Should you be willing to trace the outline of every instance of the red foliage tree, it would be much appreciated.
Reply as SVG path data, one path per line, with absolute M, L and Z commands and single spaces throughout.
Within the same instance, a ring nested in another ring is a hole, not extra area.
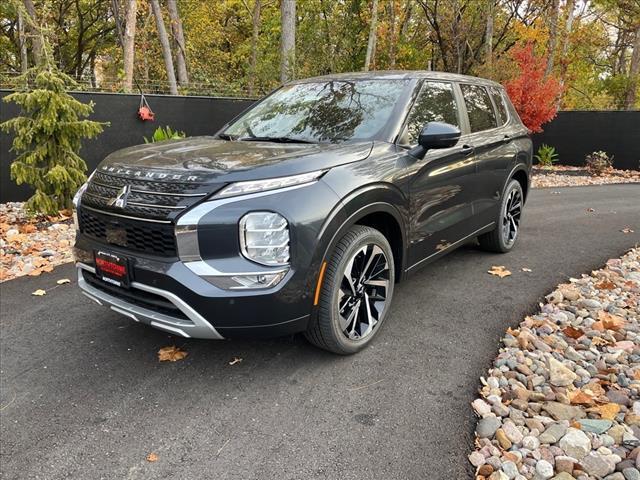
M 558 99 L 562 91 L 562 86 L 558 80 L 551 75 L 545 77 L 546 59 L 535 55 L 533 43 L 517 46 L 511 49 L 510 54 L 517 66 L 518 72 L 515 77 L 508 81 L 504 85 L 510 98 L 523 122 L 532 132 L 542 132 L 541 126 L 555 117 L 558 109 Z

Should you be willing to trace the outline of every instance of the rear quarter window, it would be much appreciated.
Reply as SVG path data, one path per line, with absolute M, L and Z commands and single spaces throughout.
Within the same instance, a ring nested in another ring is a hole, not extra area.
M 504 97 L 500 89 L 492 86 L 489 90 L 492 98 L 494 102 L 498 119 L 499 125 L 503 125 L 507 122 L 508 118 L 507 107 L 506 108 Z
M 484 87 L 478 85 L 464 84 L 459 84 L 462 92 L 468 115 L 471 132 L 476 132 L 496 128 L 498 124 L 491 100 L 487 91 Z

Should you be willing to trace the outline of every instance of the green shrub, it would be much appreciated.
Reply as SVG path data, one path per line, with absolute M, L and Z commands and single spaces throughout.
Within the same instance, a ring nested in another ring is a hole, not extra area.
M 151 139 L 144 137 L 145 143 L 153 143 L 167 140 L 178 139 L 182 139 L 186 137 L 185 132 L 181 131 L 174 131 L 168 126 L 164 127 L 159 127 L 155 130 Z
M 96 137 L 107 124 L 83 119 L 93 113 L 93 103 L 84 104 L 67 93 L 68 89 L 77 88 L 76 82 L 57 68 L 46 54 L 42 65 L 32 68 L 20 77 L 18 90 L 3 99 L 7 102 L 14 102 L 21 107 L 21 115 L 10 119 L 0 124 L 0 129 L 15 134 L 11 150 L 18 153 L 10 168 L 11 177 L 18 184 L 28 184 L 35 190 L 34 194 L 26 203 L 27 211 L 54 214 L 60 210 L 70 208 L 73 196 L 86 179 L 87 164 L 79 155 L 82 139 Z
M 613 164 L 613 156 L 609 157 L 607 153 L 603 151 L 595 151 L 588 155 L 587 155 L 585 160 L 587 169 L 592 175 L 602 175 L 608 172 L 612 168 Z
M 553 163 L 558 161 L 558 155 L 556 152 L 554 147 L 544 144 L 538 149 L 537 155 L 535 157 L 539 164 L 544 167 L 552 167 Z

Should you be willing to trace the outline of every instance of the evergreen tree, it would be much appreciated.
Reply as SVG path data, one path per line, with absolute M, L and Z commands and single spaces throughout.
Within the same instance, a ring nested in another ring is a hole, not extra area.
M 96 137 L 103 129 L 103 123 L 84 119 L 93 112 L 93 103 L 85 104 L 75 99 L 67 93 L 68 89 L 77 88 L 76 82 L 57 68 L 51 59 L 46 45 L 41 64 L 30 69 L 21 76 L 19 90 L 3 98 L 7 102 L 14 102 L 21 107 L 22 115 L 8 120 L 0 125 L 1 130 L 15 134 L 11 150 L 18 154 L 11 166 L 11 177 L 19 184 L 27 183 L 35 192 L 25 205 L 29 211 L 52 214 L 71 206 L 72 197 L 85 180 L 87 165 L 79 155 L 82 139 Z

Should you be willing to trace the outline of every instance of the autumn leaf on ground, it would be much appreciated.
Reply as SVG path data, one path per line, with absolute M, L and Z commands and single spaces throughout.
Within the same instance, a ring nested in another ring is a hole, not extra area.
M 149 453 L 146 457 L 146 460 L 149 462 L 154 462 L 158 461 L 159 458 L 157 454 L 152 452 L 153 453 Z
M 70 283 L 70 279 L 64 278 L 62 279 L 58 279 L 56 283 L 59 285 L 61 285 L 65 284 Z
M 526 267 L 522 267 L 522 271 L 525 272 L 532 272 L 532 269 Z
M 24 224 L 19 226 L 19 232 L 23 234 L 33 233 L 33 232 L 37 231 L 37 227 L 35 225 L 31 224 Z
M 595 285 L 596 288 L 602 290 L 612 290 L 616 288 L 615 284 L 609 280 L 603 280 L 603 281 Z
M 632 228 L 628 226 L 620 230 L 621 232 L 625 234 L 634 233 L 634 230 L 630 229 Z
M 488 273 L 492 275 L 498 276 L 501 278 L 512 275 L 510 274 L 512 273 L 503 266 L 492 266 Z
M 611 343 L 610 342 L 600 337 L 597 336 L 592 338 L 592 344 L 595 346 L 609 345 Z
M 229 365 L 234 365 L 238 363 L 242 362 L 243 359 L 239 357 L 233 357 L 233 358 L 229 363 Z
M 161 362 L 166 361 L 175 362 L 184 359 L 189 353 L 181 350 L 177 347 L 173 346 L 168 347 L 163 347 L 157 352 L 159 361 Z
M 592 405 L 595 403 L 593 397 L 589 395 L 581 390 L 576 390 L 568 393 L 568 395 L 571 404 L 576 405 Z
M 577 339 L 583 336 L 585 334 L 584 333 L 581 329 L 570 326 L 567 326 L 566 328 L 561 331 L 567 336 L 573 339 Z
M 42 289 L 39 289 L 33 292 L 32 293 L 33 296 L 42 296 L 46 295 L 46 291 Z
M 622 317 L 608 313 L 609 312 L 600 311 L 598 315 L 599 321 L 601 321 L 605 329 L 614 330 L 619 330 L 625 325 L 625 321 Z

